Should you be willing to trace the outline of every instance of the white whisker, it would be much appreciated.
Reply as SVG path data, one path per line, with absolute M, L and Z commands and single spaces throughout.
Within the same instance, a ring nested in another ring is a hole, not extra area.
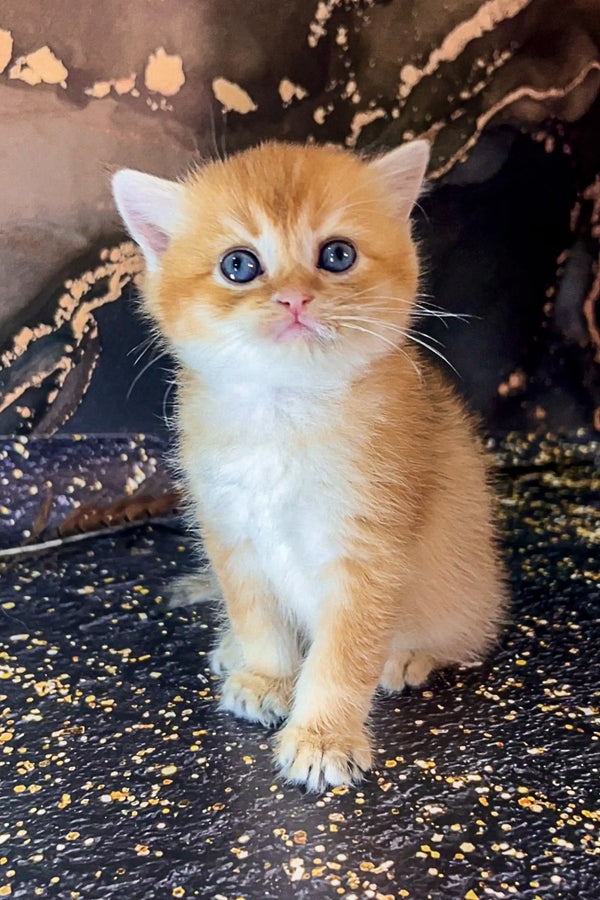
M 145 373 L 148 369 L 162 358 L 168 355 L 168 351 L 165 350 L 157 356 L 151 358 L 133 380 L 127 392 L 126 397 L 127 401 L 129 399 L 134 388 L 137 383 L 140 379 Z
M 421 382 L 422 380 L 422 374 L 416 363 L 404 349 L 403 347 L 380 334 L 369 329 L 360 326 L 353 322 L 349 323 L 342 317 L 332 317 L 339 321 L 340 326 L 352 330 L 357 330 L 375 337 L 399 352 L 410 362 Z
M 386 322 L 379 319 L 371 318 L 363 316 L 343 316 L 342 318 L 349 320 L 361 321 L 368 324 L 374 324 L 392 331 L 404 337 L 408 337 L 408 332 L 395 323 Z M 441 346 L 441 342 L 437 338 L 410 328 L 410 333 L 415 334 L 423 338 L 428 339 Z
M 343 323 L 347 321 L 360 322 L 371 324 L 386 328 L 400 335 L 404 338 L 412 341 L 437 356 L 441 360 L 460 377 L 459 373 L 449 360 L 437 348 L 430 345 L 425 339 L 432 340 L 439 344 L 438 340 L 421 332 L 411 330 L 405 331 L 395 324 L 383 322 L 378 320 L 362 316 L 338 316 L 330 317 Z M 381 335 L 377 335 L 383 340 L 388 340 L 388 343 L 393 343 Z M 367 329 L 363 329 L 367 332 L 373 334 L 373 332 Z M 401 349 L 399 345 L 393 345 L 397 349 Z
M 379 294 L 371 297 L 364 304 L 350 303 L 345 307 L 352 311 L 392 312 L 398 309 L 399 305 L 412 308 L 411 311 L 414 316 L 420 318 L 428 317 L 442 320 L 455 319 L 465 322 L 476 317 L 466 313 L 453 313 L 427 301 L 432 295 L 418 293 L 411 299 L 391 295 Z M 378 290 L 378 286 L 374 286 L 355 293 L 350 300 L 355 301 Z M 395 307 L 380 306 L 381 301 L 393 301 L 397 303 Z
M 412 332 L 407 332 L 407 338 L 433 353 L 439 358 L 460 378 L 460 375 L 456 368 L 447 359 L 439 350 L 416 337 Z
M 137 357 L 134 362 L 134 366 L 137 366 L 143 357 L 147 352 L 149 350 L 153 347 L 158 346 L 158 342 L 154 339 L 150 339 L 146 346 L 142 351 Z
M 139 361 L 152 345 L 158 342 L 159 339 L 154 335 L 150 335 L 133 347 L 127 352 L 127 356 L 130 356 L 138 351 L 141 351 L 133 364 L 137 365 Z
M 172 379 L 169 383 L 163 395 L 162 408 L 162 417 L 166 428 L 169 429 L 173 423 L 169 421 L 167 414 L 167 403 L 171 392 L 176 385 L 176 381 Z
M 210 136 L 215 155 L 217 161 L 224 163 L 226 161 L 226 157 L 220 153 L 217 141 L 216 132 L 216 128 L 214 110 L 212 106 L 209 106 L 210 118 Z

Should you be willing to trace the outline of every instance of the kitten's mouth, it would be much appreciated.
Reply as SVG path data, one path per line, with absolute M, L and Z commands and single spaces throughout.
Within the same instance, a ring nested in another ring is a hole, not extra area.
M 284 342 L 302 338 L 319 337 L 318 325 L 314 320 L 307 317 L 297 316 L 299 317 L 291 317 L 281 322 L 277 323 L 272 333 L 273 338 L 278 342 Z

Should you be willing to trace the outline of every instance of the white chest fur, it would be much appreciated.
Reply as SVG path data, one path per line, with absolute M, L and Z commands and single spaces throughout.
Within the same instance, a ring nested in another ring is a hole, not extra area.
M 240 558 L 241 576 L 251 565 L 267 581 L 284 606 L 310 633 L 316 627 L 321 601 L 331 586 L 326 576 L 329 565 L 343 552 L 343 521 L 354 512 L 348 485 L 348 455 L 340 444 L 338 429 L 341 405 L 339 398 L 315 401 L 315 397 L 289 391 L 255 394 L 249 389 L 239 389 L 235 397 L 214 397 L 195 412 L 209 427 L 214 440 L 198 448 L 192 459 L 187 460 L 188 476 L 199 506 L 202 519 L 227 547 L 246 547 Z

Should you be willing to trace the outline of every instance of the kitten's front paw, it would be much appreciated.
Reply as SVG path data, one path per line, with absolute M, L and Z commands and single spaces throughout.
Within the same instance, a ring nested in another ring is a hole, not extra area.
M 274 727 L 288 715 L 293 691 L 293 679 L 289 678 L 276 679 L 247 669 L 239 669 L 228 676 L 223 685 L 220 704 L 221 708 L 231 712 L 242 718 L 261 723 L 268 727 Z
M 355 736 L 343 738 L 336 733 L 314 730 L 289 723 L 277 736 L 276 758 L 284 776 L 290 781 L 305 786 L 308 791 L 321 792 L 330 786 L 334 787 L 358 781 L 363 773 L 372 767 L 372 755 L 368 740 L 364 732 L 360 731 Z

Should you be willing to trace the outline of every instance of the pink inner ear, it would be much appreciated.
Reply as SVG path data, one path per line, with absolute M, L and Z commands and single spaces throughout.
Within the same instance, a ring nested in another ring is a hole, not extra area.
M 165 253 L 168 248 L 170 239 L 167 233 L 154 224 L 138 216 L 133 215 L 131 219 L 132 231 L 135 230 L 143 239 L 157 257 L 161 257 Z

